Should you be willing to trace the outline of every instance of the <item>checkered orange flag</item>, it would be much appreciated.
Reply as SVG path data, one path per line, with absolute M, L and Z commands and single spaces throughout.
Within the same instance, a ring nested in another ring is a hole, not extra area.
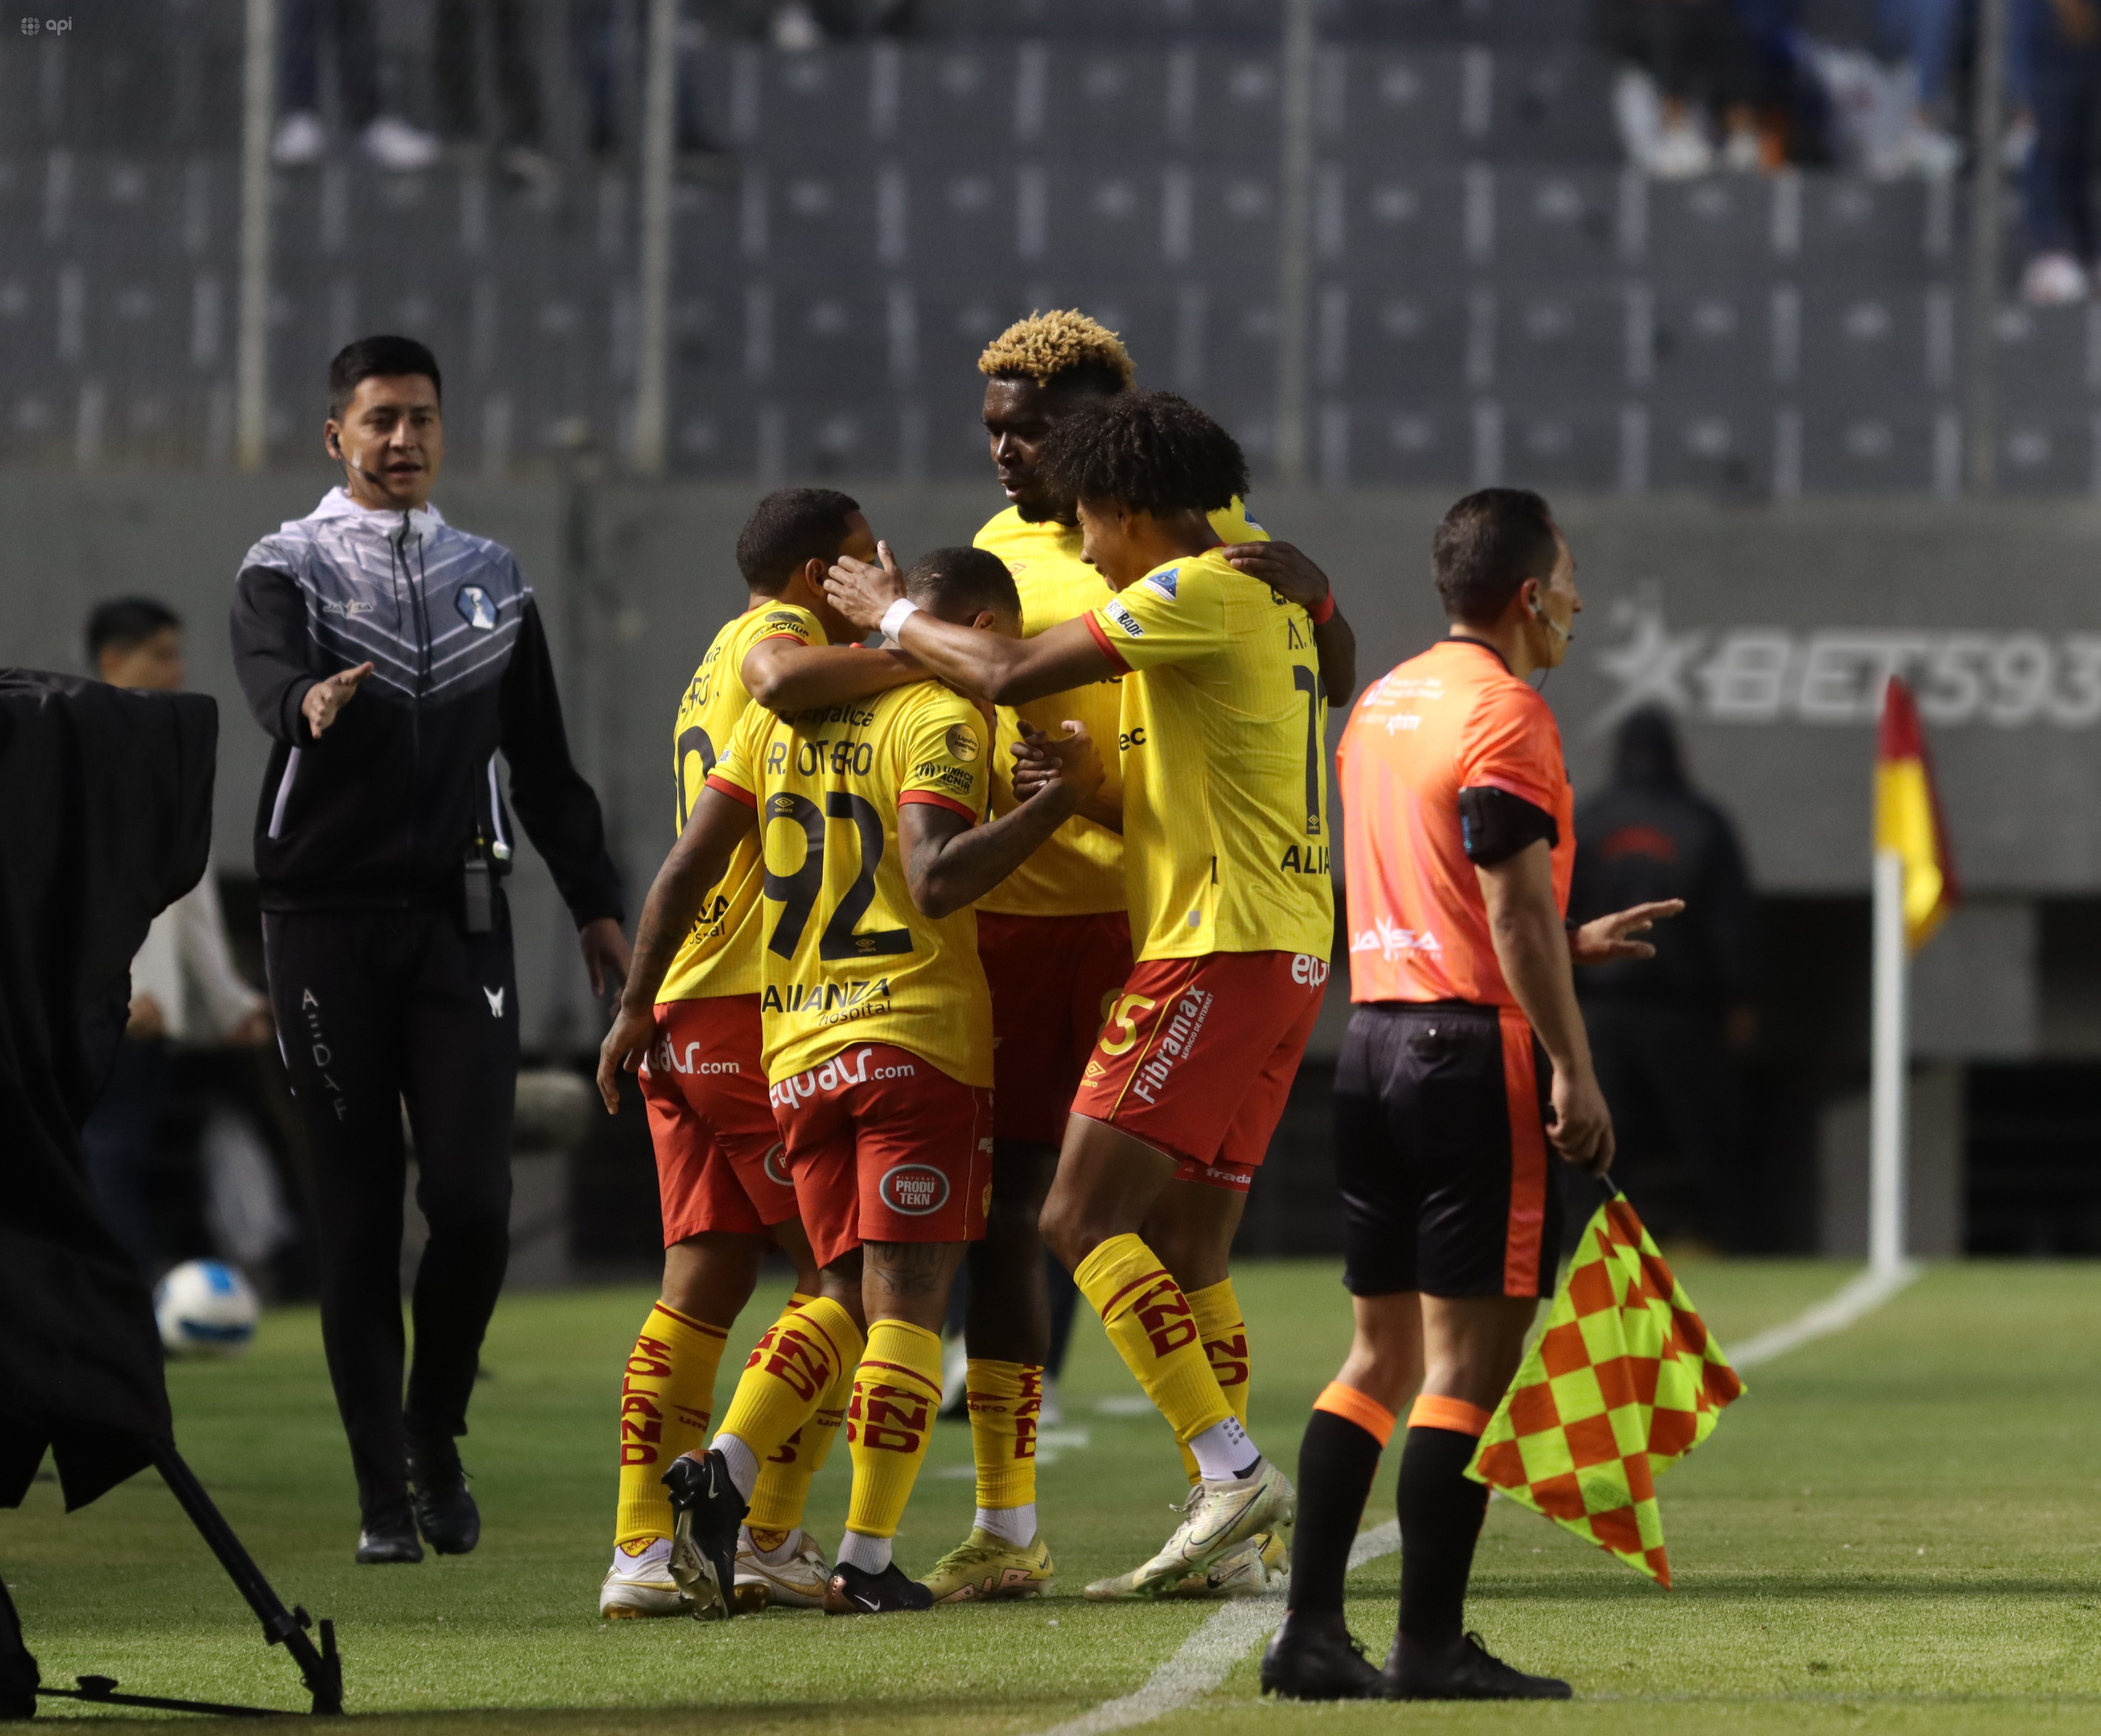
M 1653 1479 L 1709 1436 L 1722 1410 L 1745 1389 L 1628 1202 L 1615 1192 L 1592 1217 L 1555 1298 L 1546 1326 L 1491 1420 L 1466 1474 L 1561 1524 L 1669 1588 L 1671 1582 Z

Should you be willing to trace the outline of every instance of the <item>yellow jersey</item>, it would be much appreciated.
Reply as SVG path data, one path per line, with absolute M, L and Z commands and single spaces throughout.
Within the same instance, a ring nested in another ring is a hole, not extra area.
M 1092 821 L 1077 816 L 1067 821 L 1006 880 L 978 903 L 983 911 L 1006 915 L 1070 916 L 1124 910 L 1127 905 L 1122 837 Z M 1024 521 L 1011 506 L 985 523 L 974 539 L 975 546 L 999 555 L 1013 576 L 1023 604 L 1023 637 L 1032 637 L 1096 608 L 1114 594 L 1106 581 L 1081 559 L 1082 534 L 1077 526 Z M 1121 800 L 1121 773 L 1112 747 L 1120 730 L 1121 678 L 1111 678 L 997 711 L 998 733 L 993 778 L 993 811 L 1007 813 L 1016 805 L 1011 787 L 1012 753 L 1023 721 L 1049 735 L 1060 734 L 1066 718 L 1081 721 L 1100 748 L 1107 774 L 1101 796 L 1112 803 Z M 1266 530 L 1245 516 L 1244 504 L 1237 500 L 1210 518 L 1214 528 L 1227 544 L 1269 540 Z
M 1334 930 L 1325 740 L 1325 704 L 1309 615 L 1258 580 L 1236 572 L 1215 549 L 1161 565 L 1086 617 L 1097 643 L 1124 671 L 1119 748 L 1123 774 L 1126 861 L 1135 957 L 1142 960 L 1278 949 L 1329 958 Z
M 756 806 L 763 864 L 763 907 L 758 921 L 763 1054 L 770 1084 L 812 1068 L 856 1043 L 882 1042 L 905 1049 L 963 1084 L 989 1089 L 993 1083 L 990 997 L 977 950 L 975 912 L 967 907 L 941 919 L 926 917 L 911 903 L 899 840 L 898 810 L 911 802 L 934 802 L 977 821 L 986 813 L 993 727 L 974 701 L 929 680 L 843 705 L 782 716 L 750 706 L 709 779 L 710 786 Z
M 682 697 L 675 725 L 675 835 L 683 833 L 693 802 L 741 718 L 755 707 L 741 679 L 741 666 L 751 647 L 767 639 L 783 637 L 803 644 L 825 645 L 829 638 L 812 612 L 793 605 L 767 602 L 750 608 L 719 630 Z M 721 880 L 712 888 L 656 996 L 661 1002 L 758 993 L 761 985 L 755 921 L 763 869 L 756 839 L 741 842 Z

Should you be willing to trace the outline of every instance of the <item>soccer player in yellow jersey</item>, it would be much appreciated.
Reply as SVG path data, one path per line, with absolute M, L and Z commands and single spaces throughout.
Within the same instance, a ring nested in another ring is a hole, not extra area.
M 1174 1537 L 1128 1579 L 1130 1592 L 1153 1595 L 1293 1517 L 1291 1485 L 1257 1450 L 1208 1362 L 1187 1290 L 1221 1282 L 1247 1185 L 1276 1126 L 1325 988 L 1334 926 L 1316 624 L 1335 620 L 1331 596 L 1310 612 L 1235 567 L 1207 518 L 1245 490 L 1245 462 L 1232 439 L 1193 405 L 1165 392 L 1117 394 L 1052 425 L 1042 457 L 1053 493 L 1075 501 L 1086 559 L 1116 592 L 1096 610 L 1022 641 L 958 633 L 903 597 L 894 566 L 841 561 L 826 588 L 848 620 L 884 633 L 945 679 L 1006 705 L 1123 675 L 1119 740 L 1124 793 L 1121 813 L 1090 805 L 1126 835 L 1126 875 L 1138 960 L 1095 1045 L 1068 1124 L 1042 1227 L 1135 1375 L 1196 1460 L 1201 1478 Z M 1018 795 L 1063 767 L 1055 737 L 1031 735 Z M 1153 1236 L 1179 1244 L 1175 1269 L 1150 1244 Z
M 986 824 L 992 722 L 976 704 L 937 682 L 922 681 L 865 701 L 774 717 L 754 707 L 739 724 L 648 895 L 619 1016 L 602 1049 L 599 1084 L 610 1094 L 618 1067 L 635 1065 L 655 1037 L 652 1007 L 677 944 L 735 851 L 756 837 L 764 859 L 761 1005 L 767 1075 L 799 1208 L 821 1275 L 822 1292 L 755 1353 L 709 1451 L 682 1458 L 668 1477 L 678 1514 L 674 1572 L 726 1576 L 737 1528 L 763 1465 L 810 1417 L 840 1371 L 856 1363 L 846 1427 L 855 1469 L 847 1526 L 825 1605 L 837 1614 L 928 1608 L 933 1597 L 895 1566 L 891 1542 L 925 1454 L 940 1394 L 940 1322 L 966 1243 L 981 1234 L 992 1187 L 991 1012 L 969 905 L 1021 864 L 1100 784 L 1100 762 L 1083 733 L 1063 744 L 1055 767 L 1014 811 Z M 1006 568 L 983 550 L 936 550 L 907 576 L 910 591 L 931 615 L 987 638 L 1019 632 L 1019 604 Z
M 995 1205 L 985 1239 L 972 1248 L 965 1339 L 979 1501 L 972 1534 L 927 1579 L 942 1600 L 1028 1594 L 1044 1545 L 1037 1533 L 1033 1446 L 1050 1333 L 1037 1221 L 1084 1065 L 1132 963 L 1121 837 L 1099 818 L 1077 817 L 980 905 L 980 947 L 992 993 L 995 1039 Z M 979 358 L 990 454 L 1010 504 L 975 539 L 1007 563 L 1021 598 L 1024 638 L 1087 612 L 1114 594 L 1102 575 L 1086 563 L 1072 504 L 1047 489 L 1037 458 L 1046 435 L 1059 420 L 1131 387 L 1134 364 L 1117 335 L 1077 311 L 1055 310 L 1018 321 L 993 340 Z M 1000 710 L 994 810 L 1013 800 L 1007 771 L 1025 729 L 1055 733 L 1069 717 L 1100 742 L 1115 739 L 1122 700 L 1120 675 L 1102 680 Z M 1247 1332 L 1230 1278 L 1192 1286 L 1189 1301 L 1208 1358 L 1236 1415 L 1245 1421 L 1251 1367 Z M 1297 550 L 1270 542 L 1236 499 L 1208 519 L 1240 570 L 1320 596 L 1326 580 Z M 1182 1592 L 1256 1592 L 1283 1566 L 1282 1544 L 1265 1535 L 1181 1584 Z M 1315 634 L 1325 684 L 1346 700 L 1353 682 L 1354 643 L 1339 616 Z M 1179 1278 L 1182 1248 L 1172 1230 L 1157 1225 L 1156 1249 Z M 1099 802 L 1110 814 L 1121 804 L 1121 777 L 1112 766 Z M 1128 1575 L 1090 1585 L 1090 1597 L 1121 1594 Z M 1184 1449 L 1185 1470 L 1194 1482 L 1197 1466 Z
M 798 1273 L 791 1316 L 818 1293 L 817 1269 L 798 1216 L 762 1067 L 759 913 L 763 868 L 755 841 L 746 841 L 710 889 L 656 994 L 654 1036 L 641 1079 L 658 1166 L 666 1249 L 663 1288 L 625 1365 L 620 1414 L 620 1486 L 614 1557 L 599 1594 L 601 1615 L 626 1617 L 683 1614 L 691 1606 L 670 1574 L 672 1508 L 659 1479 L 683 1451 L 705 1441 L 727 1332 L 751 1295 L 764 1252 L 776 1243 L 793 1258 Z M 793 488 L 766 496 L 744 528 L 736 550 L 749 606 L 718 632 L 683 696 L 674 728 L 675 809 L 680 830 L 723 748 L 749 709 L 856 700 L 922 677 L 904 658 L 861 652 L 821 592 L 823 569 L 840 553 L 874 554 L 874 535 L 854 500 L 832 489 Z M 767 1465 L 738 1547 L 736 1579 L 747 1598 L 812 1606 L 820 1603 L 830 1570 L 799 1526 L 804 1497 L 838 1427 L 847 1397 L 842 1387 Z

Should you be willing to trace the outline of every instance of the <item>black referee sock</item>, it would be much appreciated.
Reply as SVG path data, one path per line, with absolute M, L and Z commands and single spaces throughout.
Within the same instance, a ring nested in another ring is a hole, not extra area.
M 1462 1632 L 1465 1595 L 1488 1495 L 1487 1486 L 1465 1478 L 1464 1471 L 1479 1447 L 1477 1437 L 1446 1429 L 1415 1425 L 1408 1429 L 1400 1469 L 1397 1505 L 1403 1544 L 1399 1630 L 1412 1642 L 1436 1645 L 1457 1639 Z
M 1348 1559 L 1377 1472 L 1383 1444 L 1379 1438 L 1351 1420 L 1324 1408 L 1313 1411 L 1303 1440 L 1298 1467 L 1298 1514 L 1293 1539 L 1287 1606 L 1294 1612 L 1338 1615 L 1342 1611 Z

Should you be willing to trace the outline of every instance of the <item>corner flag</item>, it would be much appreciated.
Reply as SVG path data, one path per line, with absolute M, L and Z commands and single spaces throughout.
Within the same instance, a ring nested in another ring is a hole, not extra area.
M 1626 1199 L 1615 1193 L 1590 1220 L 1557 1294 L 1546 1325 L 1491 1420 L 1467 1476 L 1550 1517 L 1669 1588 L 1671 1583 L 1653 1478 L 1707 1438 L 1723 1407 L 1745 1389 Z
M 1885 688 L 1878 731 L 1874 796 L 1874 850 L 1897 855 L 1904 862 L 1904 910 L 1907 945 L 1913 952 L 1922 946 L 1960 899 L 1960 887 L 1947 839 L 1942 811 L 1915 701 L 1902 679 L 1891 676 Z

